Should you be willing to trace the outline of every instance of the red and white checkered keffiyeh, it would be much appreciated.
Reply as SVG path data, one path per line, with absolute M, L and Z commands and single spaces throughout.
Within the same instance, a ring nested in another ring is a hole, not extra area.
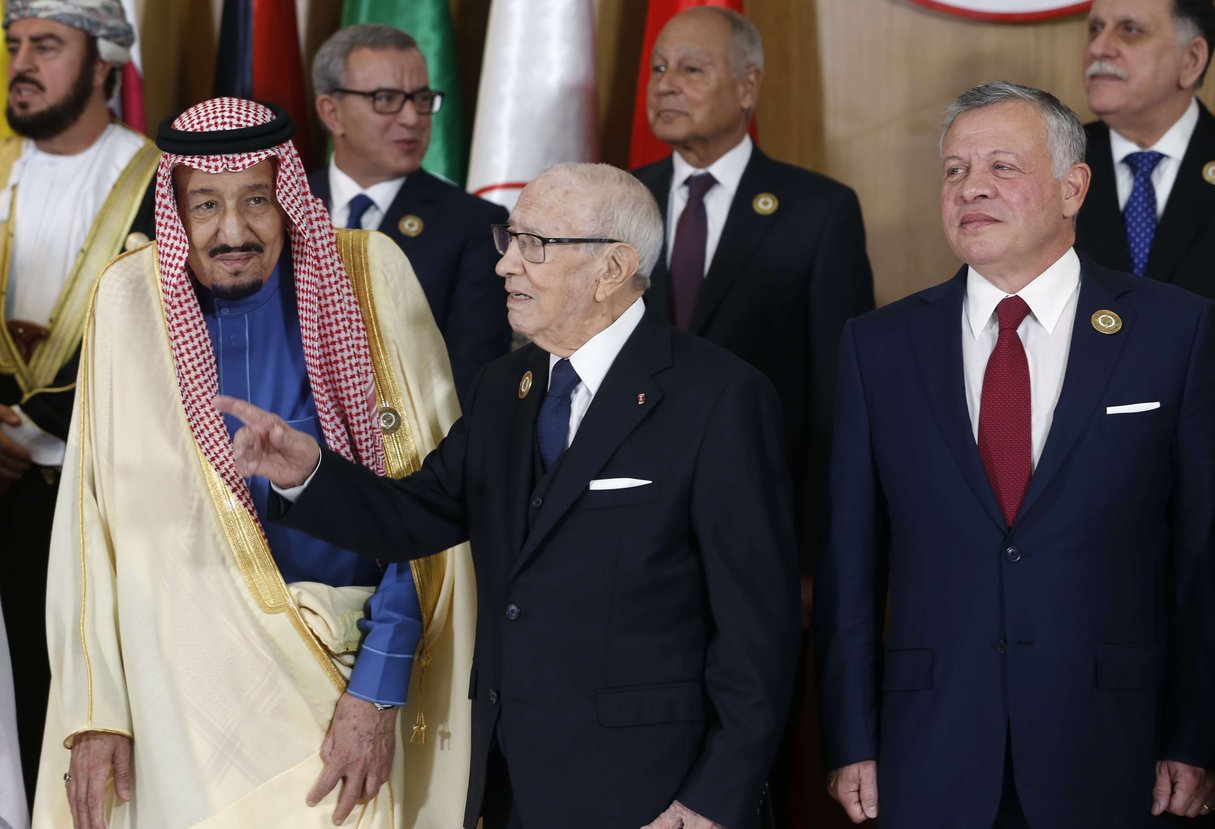
M 189 243 L 179 214 L 172 179 L 173 170 L 180 165 L 208 173 L 241 172 L 270 157 L 277 158 L 276 196 L 287 216 L 306 369 L 327 448 L 384 475 L 384 451 L 376 413 L 374 381 L 367 336 L 358 303 L 337 251 L 334 228 L 322 202 L 310 193 L 302 163 L 291 141 L 267 149 L 241 154 L 199 156 L 164 153 L 158 169 L 156 191 L 156 241 L 165 312 L 181 395 L 192 432 L 205 456 L 256 521 L 257 517 L 246 482 L 238 475 L 226 426 L 212 402 L 218 391 L 216 360 L 187 266 Z M 252 101 L 224 97 L 203 102 L 183 112 L 172 124 L 173 129 L 189 132 L 232 130 L 269 123 L 275 116 L 267 107 Z

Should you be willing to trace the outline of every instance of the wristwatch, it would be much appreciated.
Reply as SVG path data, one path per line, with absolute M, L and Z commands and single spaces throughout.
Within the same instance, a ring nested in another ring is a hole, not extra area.
M 375 702 L 372 703 L 377 711 L 381 711 L 393 710 L 399 708 L 400 706 L 393 704 L 386 704 Z

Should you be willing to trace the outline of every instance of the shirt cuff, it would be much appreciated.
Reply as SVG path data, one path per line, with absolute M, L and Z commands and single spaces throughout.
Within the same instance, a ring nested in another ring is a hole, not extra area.
M 351 695 L 369 702 L 385 705 L 404 706 L 407 701 L 408 690 L 414 659 L 413 655 L 388 654 L 375 651 L 364 646 L 360 649 L 347 690 Z
M 323 455 L 323 451 L 318 457 L 317 465 L 304 482 L 299 485 L 294 487 L 282 488 L 270 481 L 271 489 L 286 501 L 290 503 L 295 503 L 312 480 L 319 468 Z

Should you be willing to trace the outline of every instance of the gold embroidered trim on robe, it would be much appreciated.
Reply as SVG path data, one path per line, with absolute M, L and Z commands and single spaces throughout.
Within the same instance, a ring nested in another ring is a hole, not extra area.
M 27 363 L 21 356 L 7 329 L 0 326 L 0 372 L 14 374 L 25 399 L 48 388 L 62 367 L 75 353 L 80 343 L 93 286 L 104 267 L 121 252 L 131 224 L 139 210 L 146 190 L 157 168 L 160 153 L 153 144 L 145 141 L 123 170 L 95 218 L 69 277 L 55 304 L 49 323 L 51 335 L 35 347 L 31 360 Z M 9 220 L 0 225 L 0 316 L 3 316 L 11 265 L 11 245 L 14 229 L 18 187 L 13 187 Z M 7 182 L 22 147 L 22 139 L 11 139 L 0 144 L 0 182 Z

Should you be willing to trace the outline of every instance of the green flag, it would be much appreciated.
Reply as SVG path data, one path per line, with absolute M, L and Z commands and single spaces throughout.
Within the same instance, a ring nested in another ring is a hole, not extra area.
M 463 109 L 450 10 L 448 0 L 345 0 L 342 18 L 342 26 L 360 23 L 380 23 L 394 26 L 413 36 L 427 62 L 431 87 L 445 93 L 441 111 L 432 116 L 433 121 L 429 148 L 423 160 L 425 169 L 463 186 L 465 177 L 466 153 L 463 123 Z

